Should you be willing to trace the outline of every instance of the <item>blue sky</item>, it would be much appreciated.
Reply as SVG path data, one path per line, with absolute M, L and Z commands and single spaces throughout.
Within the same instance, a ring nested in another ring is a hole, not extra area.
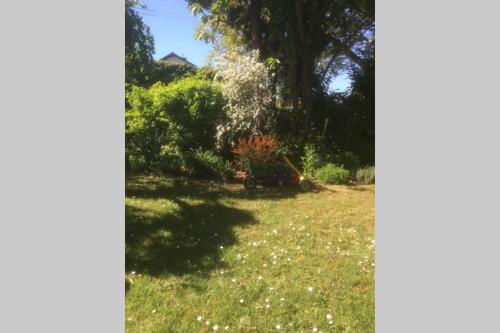
M 211 45 L 205 43 L 194 39 L 194 34 L 195 28 L 199 22 L 199 18 L 194 17 L 189 14 L 186 0 L 143 0 L 148 9 L 137 9 L 142 17 L 145 24 L 149 26 L 155 42 L 155 59 L 159 59 L 171 52 L 174 52 L 179 55 L 185 57 L 191 62 L 198 66 L 202 66 L 205 62 L 207 56 L 211 49 Z M 349 87 L 349 82 L 345 76 L 341 76 L 332 82 L 331 87 L 335 90 L 345 91 Z

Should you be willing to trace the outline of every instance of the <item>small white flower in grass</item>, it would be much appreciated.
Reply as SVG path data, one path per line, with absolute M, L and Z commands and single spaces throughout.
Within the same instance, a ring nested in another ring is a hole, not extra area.
M 333 321 L 331 320 L 327 322 L 329 323 L 327 324 L 332 325 L 333 323 Z
M 229 326 L 225 326 L 224 329 L 224 330 L 228 330 L 229 328 Z
M 266 308 L 270 308 L 270 305 L 268 304 L 266 304 Z
M 264 262 L 263 267 L 267 267 L 267 263 L 265 263 Z
M 236 283 L 236 279 L 232 278 L 234 279 L 230 280 L 234 283 L 235 281 Z
M 176 248 L 179 249 L 181 247 L 178 245 L 176 245 Z
M 137 273 L 134 271 L 132 271 L 131 274 L 134 275 Z
M 306 289 L 310 292 L 314 291 L 313 290 L 313 287 L 309 287 Z
M 256 279 L 261 280 L 264 278 L 262 276 L 257 276 L 259 277 Z
M 197 321 L 199 321 L 199 322 L 203 319 L 202 316 L 197 316 Z
M 215 325 L 212 327 L 213 331 L 218 331 L 219 327 L 218 325 Z
M 241 299 L 239 300 L 240 304 L 243 304 L 245 302 L 243 301 L 245 300 Z
M 205 323 L 207 326 L 210 325 L 210 322 L 207 320 Z
M 282 302 L 285 301 L 285 298 L 280 298 L 281 303 Z
M 269 299 L 265 299 L 265 302 L 268 303 L 269 303 Z
M 273 291 L 274 288 L 273 287 L 269 287 L 269 291 Z
M 224 247 L 222 246 L 220 246 L 220 249 L 224 249 Z
M 314 327 L 312 331 L 314 332 L 318 332 L 318 331 L 317 327 Z
M 333 316 L 331 314 L 327 314 L 326 317 L 327 320 L 332 320 Z
M 150 312 L 153 314 L 157 313 L 156 312 L 156 309 L 154 309 Z
M 277 330 L 281 330 L 281 325 L 279 324 L 277 324 L 276 327 Z

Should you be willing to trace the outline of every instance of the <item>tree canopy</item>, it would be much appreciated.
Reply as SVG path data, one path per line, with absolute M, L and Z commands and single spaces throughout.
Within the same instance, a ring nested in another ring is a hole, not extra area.
M 125 79 L 126 83 L 141 85 L 147 81 L 153 66 L 154 40 L 147 25 L 145 25 L 141 17 L 134 9 L 134 7 L 143 6 L 138 0 L 125 0 Z
M 309 131 L 316 95 L 324 93 L 328 86 L 327 80 L 331 78 L 330 72 L 343 68 L 355 67 L 363 72 L 374 57 L 374 0 L 258 0 L 240 1 L 218 0 L 187 0 L 192 14 L 200 15 L 205 28 L 197 36 L 206 39 L 216 35 L 228 35 L 228 30 L 233 30 L 237 37 L 232 40 L 238 42 L 249 50 L 259 49 L 262 59 L 276 59 L 278 66 L 275 84 L 289 106 L 295 111 L 303 111 L 303 121 L 305 133 Z

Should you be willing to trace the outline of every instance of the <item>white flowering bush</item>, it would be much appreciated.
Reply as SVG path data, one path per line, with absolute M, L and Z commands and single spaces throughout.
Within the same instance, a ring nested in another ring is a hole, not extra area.
M 271 104 L 273 94 L 269 69 L 267 65 L 259 61 L 259 53 L 257 49 L 247 53 L 242 53 L 235 49 L 227 49 L 214 59 L 216 72 L 215 79 L 220 82 L 226 102 L 224 115 L 217 127 L 216 138 L 217 145 L 220 150 L 227 145 L 233 146 L 235 141 L 238 137 L 247 136 L 253 134 L 262 134 L 270 129 L 273 119 Z

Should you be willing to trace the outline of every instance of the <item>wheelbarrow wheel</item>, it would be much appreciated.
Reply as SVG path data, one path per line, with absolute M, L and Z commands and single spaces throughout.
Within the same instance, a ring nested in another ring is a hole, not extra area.
M 257 187 L 257 183 L 255 179 L 253 177 L 249 176 L 246 176 L 244 180 L 244 187 L 248 190 L 252 190 L 256 188 Z
M 298 183 L 299 187 L 302 192 L 307 192 L 311 191 L 312 187 L 312 183 L 310 181 L 306 180 L 303 180 Z

